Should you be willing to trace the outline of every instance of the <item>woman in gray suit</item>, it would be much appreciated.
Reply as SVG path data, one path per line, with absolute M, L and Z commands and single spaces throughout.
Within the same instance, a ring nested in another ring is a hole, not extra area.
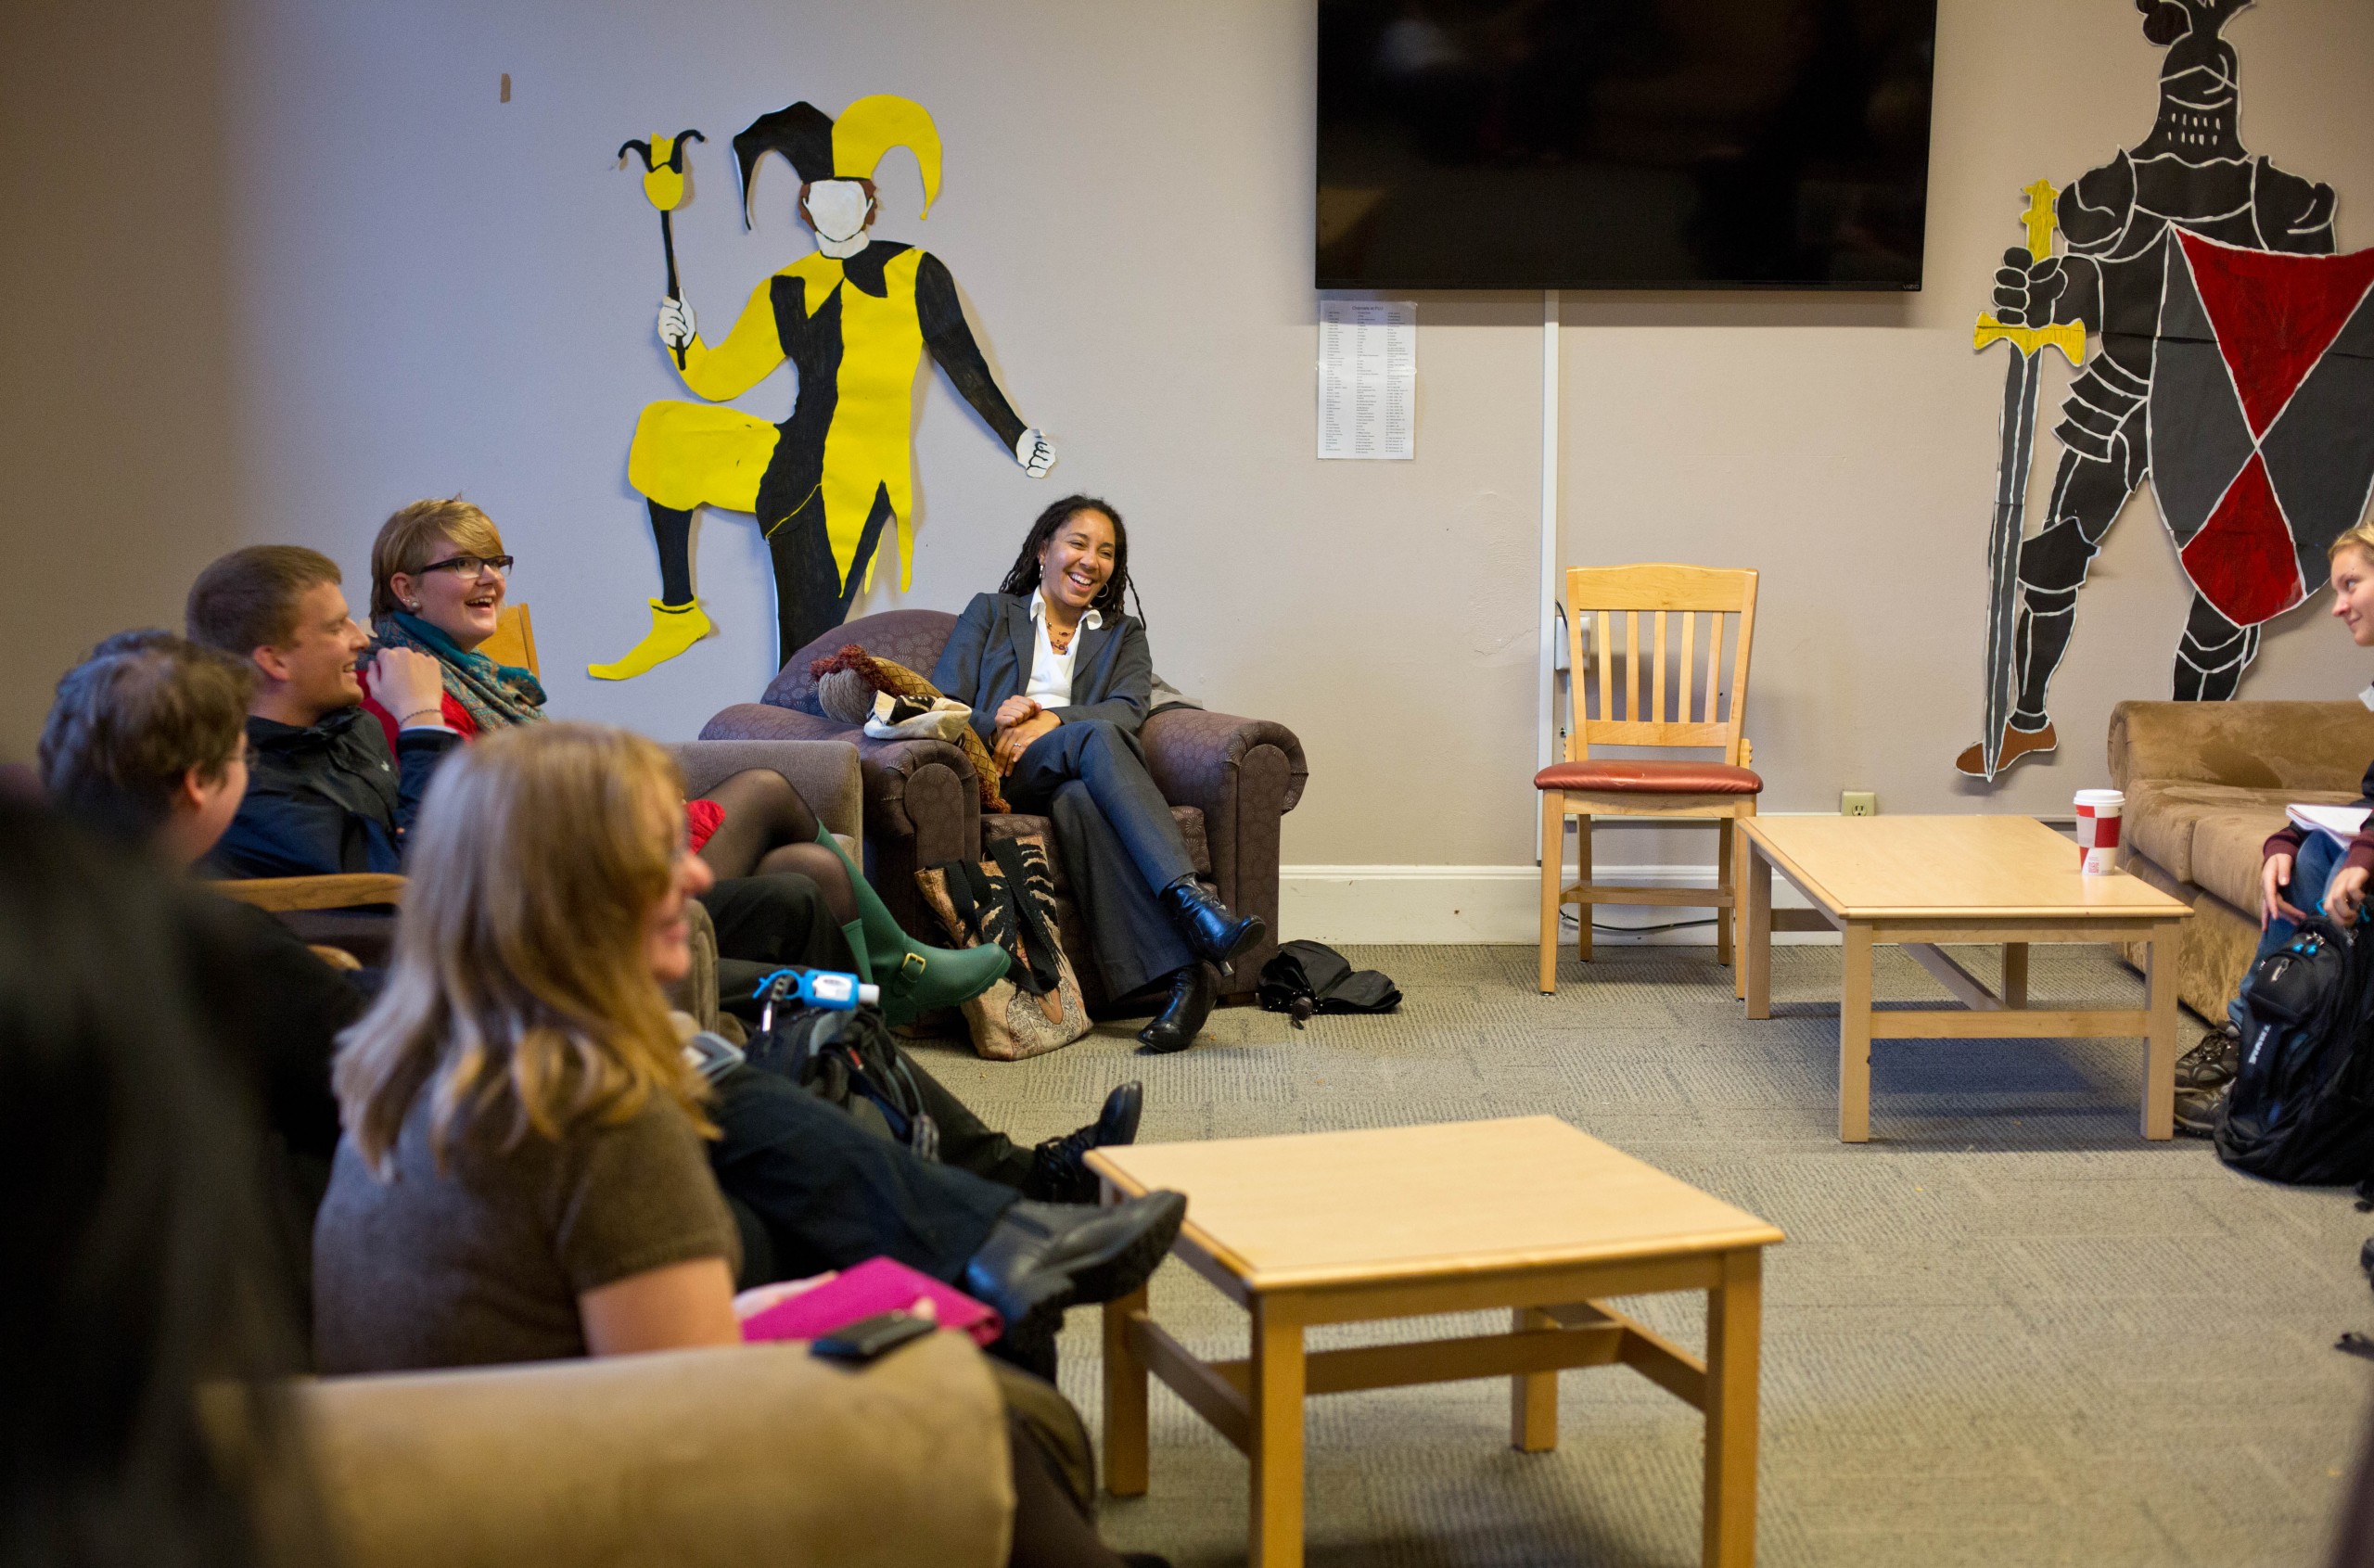
M 1088 921 L 1107 992 L 1119 998 L 1168 977 L 1169 1003 L 1138 1037 L 1147 1052 L 1181 1051 L 1193 1042 L 1217 1000 L 1216 965 L 1223 965 L 1262 941 L 1267 930 L 1259 916 L 1239 917 L 1199 885 L 1172 812 L 1147 771 L 1138 733 L 1148 714 L 1153 676 L 1144 624 L 1121 610 L 1129 583 L 1126 529 L 1117 512 L 1101 500 L 1074 494 L 1040 514 L 998 593 L 976 595 L 964 610 L 932 675 L 944 695 L 972 705 L 972 721 L 1006 775 L 1005 794 L 1017 809 L 1052 818 L 1060 853 Z

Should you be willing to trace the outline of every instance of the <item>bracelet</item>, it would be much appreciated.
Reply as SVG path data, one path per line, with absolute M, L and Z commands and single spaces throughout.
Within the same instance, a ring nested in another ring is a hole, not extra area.
M 398 723 L 400 729 L 409 725 L 412 720 L 427 715 L 442 723 L 441 707 L 419 709 L 402 715 Z

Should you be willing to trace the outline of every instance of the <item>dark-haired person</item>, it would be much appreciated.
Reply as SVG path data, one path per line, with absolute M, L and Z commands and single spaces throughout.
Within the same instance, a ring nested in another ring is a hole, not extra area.
M 1259 916 L 1237 916 L 1200 886 L 1172 811 L 1147 772 L 1138 733 L 1150 710 L 1153 670 L 1144 625 L 1122 611 L 1130 582 L 1126 529 L 1117 513 L 1104 501 L 1078 494 L 1054 503 L 1036 519 L 999 592 L 976 595 L 960 618 L 931 678 L 941 693 L 972 706 L 974 724 L 1007 776 L 1005 794 L 1019 810 L 1048 815 L 1089 925 L 1107 992 L 1120 998 L 1168 977 L 1169 1002 L 1138 1037 L 1149 1052 L 1176 1052 L 1193 1043 L 1217 1000 L 1212 964 L 1226 963 L 1260 942 L 1267 932 Z
M 1050 1321 L 1072 1297 L 1079 1258 L 1093 1256 L 1095 1181 L 1080 1163 L 1087 1149 L 1133 1139 L 1139 1098 L 1134 1085 L 1116 1091 L 1097 1123 L 976 1171 L 931 1163 L 864 1132 L 844 1115 L 776 1077 L 745 1070 L 723 1088 L 717 1112 L 727 1136 L 709 1151 L 718 1180 L 746 1209 L 778 1268 L 804 1277 L 886 1254 L 993 1301 L 1018 1325 L 1033 1311 Z M 236 812 L 248 778 L 242 741 L 253 670 L 221 652 L 153 630 L 118 634 L 62 678 L 39 746 L 44 786 L 60 809 L 175 873 L 202 860 Z M 271 1159 L 290 1258 L 300 1275 L 340 1129 L 329 1076 L 336 1034 L 362 1014 L 365 997 L 266 912 L 204 892 L 203 886 L 182 887 L 190 956 L 186 979 L 234 1074 L 262 1101 L 287 1157 Z M 928 1084 L 955 1144 L 1014 1149 L 935 1083 Z
M 172 1562 L 186 1568 L 286 1568 L 323 1557 L 325 1530 L 306 1484 L 300 1433 L 272 1383 L 304 1367 L 287 1278 L 256 1176 L 262 1154 L 251 1100 L 211 1044 L 200 1004 L 187 991 L 190 954 L 180 899 L 155 872 L 37 806 L 0 797 L 0 1169 L 11 1217 L 0 1228 L 0 1328 L 9 1353 L 0 1412 L 0 1562 L 117 1568 Z M 201 1384 L 246 1388 L 244 1442 L 230 1449 L 201 1414 Z
M 435 660 L 441 677 L 439 720 L 466 738 L 544 720 L 545 693 L 532 671 L 498 665 L 479 649 L 495 632 L 513 562 L 494 524 L 482 509 L 457 497 L 417 501 L 395 512 L 382 527 L 372 546 L 371 631 L 383 650 L 410 650 Z M 789 780 L 771 768 L 739 771 L 686 806 L 694 847 L 721 879 L 797 875 L 813 884 L 832 910 L 859 975 L 881 986 L 883 1012 L 893 1026 L 975 997 L 1003 975 L 1009 960 L 995 943 L 955 951 L 913 942 Z M 398 702 L 380 703 L 376 687 L 364 708 L 377 718 L 391 745 L 400 742 Z M 721 952 L 737 957 L 733 939 L 721 926 Z
M 249 784 L 245 728 L 254 676 L 252 667 L 164 631 L 134 631 L 111 637 L 61 678 L 38 744 L 39 769 L 47 797 L 61 813 L 178 875 L 203 860 L 234 819 Z M 270 1155 L 298 1268 L 340 1131 L 327 1072 L 332 1040 L 364 1009 L 363 994 L 268 912 L 184 886 L 182 899 L 194 954 L 186 979 L 214 1037 L 259 1098 L 278 1147 Z

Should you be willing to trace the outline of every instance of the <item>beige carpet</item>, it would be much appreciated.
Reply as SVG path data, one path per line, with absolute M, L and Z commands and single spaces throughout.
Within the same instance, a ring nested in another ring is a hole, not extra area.
M 1774 1020 L 1746 1023 L 1708 949 L 1621 948 L 1587 968 L 1568 957 L 1555 998 L 1536 993 L 1530 948 L 1361 948 L 1348 956 L 1394 975 L 1408 999 L 1396 1017 L 1316 1019 L 1307 1031 L 1249 1008 L 1222 1013 L 1192 1052 L 1140 1059 L 1118 1026 L 1046 1059 L 1003 1065 L 926 1046 L 932 1069 L 1019 1138 L 1068 1130 L 1124 1077 L 1146 1080 L 1145 1142 L 1550 1113 L 1783 1227 L 1792 1240 L 1768 1253 L 1758 1561 L 1772 1565 L 2298 1565 L 2320 1562 L 2374 1383 L 2374 1367 L 2329 1348 L 2342 1329 L 2374 1330 L 2374 1301 L 2355 1257 L 2374 1224 L 2344 1192 L 2278 1189 L 2229 1175 L 2202 1142 L 2147 1145 L 2138 1139 L 2139 1041 L 1880 1041 L 1874 1049 L 1872 1143 L 1850 1148 L 1834 1141 L 1836 949 L 1795 946 L 1775 953 Z M 1505 1382 L 1320 1397 L 1308 1405 L 1308 1555 L 1313 1565 L 1691 1564 L 1698 1561 L 1701 1419 L 1627 1370 L 1564 1373 L 1562 1447 L 1536 1457 L 1508 1448 Z M 1244 1561 L 1246 1479 L 1243 1459 L 1157 1384 L 1150 1494 L 1104 1504 L 1106 1538 L 1193 1565 Z M 2105 950 L 2035 948 L 2036 1001 L 2139 1006 L 2139 982 Z M 1202 1354 L 1245 1354 L 1243 1315 L 1174 1264 L 1155 1280 L 1155 1313 Z M 1098 1425 L 1096 1315 L 1078 1311 L 1064 1340 L 1064 1385 Z M 1878 994 L 1899 1001 L 1944 997 L 1923 972 L 1883 950 Z M 1699 1315 L 1670 1296 L 1631 1304 L 1647 1321 L 1697 1343 Z M 1426 1332 L 1480 1332 L 1485 1320 L 1445 1319 Z

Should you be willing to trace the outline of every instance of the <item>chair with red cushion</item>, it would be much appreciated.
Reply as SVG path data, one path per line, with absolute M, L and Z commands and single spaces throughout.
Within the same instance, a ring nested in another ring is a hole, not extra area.
M 1601 903 L 1716 908 L 1717 961 L 1732 964 L 1745 843 L 1732 824 L 1754 814 L 1763 781 L 1750 769 L 1751 749 L 1742 733 L 1758 573 L 1674 565 L 1570 568 L 1566 584 L 1572 712 L 1564 760 L 1540 771 L 1534 779 L 1542 801 L 1539 989 L 1555 992 L 1560 914 L 1564 904 L 1578 904 L 1578 957 L 1592 958 L 1591 910 Z M 1717 885 L 1713 890 L 1602 886 L 1592 881 L 1592 821 L 1601 815 L 1715 821 L 1718 825 Z M 1595 747 L 1719 752 L 1706 760 L 1603 756 Z M 1576 883 L 1562 887 L 1564 821 L 1579 821 Z M 1649 620 L 1650 642 L 1643 658 L 1642 617 Z M 1645 665 L 1649 702 L 1641 703 Z

